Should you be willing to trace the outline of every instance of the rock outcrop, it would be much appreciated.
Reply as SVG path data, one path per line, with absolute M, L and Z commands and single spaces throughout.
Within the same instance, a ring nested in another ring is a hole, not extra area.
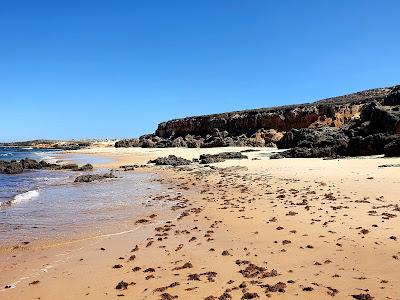
M 397 139 L 387 144 L 384 148 L 384 153 L 386 157 L 400 157 L 400 138 L 397 138 Z
M 0 161 L 0 173 L 11 174 L 17 174 L 21 173 L 25 170 L 38 170 L 42 169 L 51 170 L 61 170 L 82 171 L 88 171 L 93 170 L 93 166 L 91 164 L 87 164 L 80 167 L 76 164 L 55 164 L 49 163 L 45 161 L 38 161 L 26 158 L 19 161 L 12 160 L 14 161 Z
M 293 148 L 290 152 L 278 155 L 275 157 L 315 157 L 351 155 L 351 156 L 364 155 L 383 154 L 385 146 L 400 135 L 400 106 L 399 102 L 400 86 L 395 87 L 374 89 L 338 97 L 326 99 L 309 104 L 295 105 L 265 109 L 259 109 L 185 118 L 168 121 L 159 124 L 155 134 L 145 135 L 136 139 L 119 141 L 114 146 L 119 147 L 143 147 L 147 148 L 160 147 L 184 147 L 195 148 L 224 147 L 233 146 L 242 147 L 246 146 L 257 147 L 277 147 L 282 149 Z
M 221 152 L 223 153 L 213 154 L 204 154 L 200 155 L 199 162 L 201 164 L 207 164 L 219 162 L 222 162 L 226 160 L 233 159 L 247 159 L 248 157 L 240 152 Z
M 353 120 L 340 128 L 335 128 L 327 127 L 316 129 L 305 128 L 301 129 L 293 129 L 287 132 L 277 144 L 279 148 L 283 149 L 288 148 L 292 149 L 274 156 L 272 158 L 293 157 L 358 156 L 363 156 L 385 154 L 384 148 L 399 137 L 400 116 L 399 112 L 395 109 L 373 102 L 364 106 L 360 114 L 360 118 Z M 390 153 L 396 153 L 396 151 L 389 150 Z M 396 143 L 394 143 L 392 148 L 396 148 Z
M 192 163 L 191 161 L 174 155 L 170 155 L 167 157 L 160 157 L 153 160 L 150 160 L 149 163 L 153 163 L 156 165 L 166 165 L 175 166 L 188 165 Z
M 90 182 L 103 180 L 105 179 L 116 178 L 116 177 L 111 171 L 110 173 L 100 174 L 95 174 L 81 175 L 75 178 L 74 182 L 79 183 L 86 183 Z

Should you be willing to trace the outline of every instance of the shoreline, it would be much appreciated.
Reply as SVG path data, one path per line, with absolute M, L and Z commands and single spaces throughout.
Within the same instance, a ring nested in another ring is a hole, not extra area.
M 154 224 L 144 229 L 90 241 L 79 242 L 80 250 L 74 254 L 70 254 L 68 262 L 42 273 L 37 284 L 22 283 L 16 288 L 3 291 L 8 299 L 34 299 L 38 297 L 42 299 L 100 299 L 124 295 L 138 299 L 173 299 L 164 293 L 184 299 L 216 299 L 225 293 L 238 300 L 247 293 L 257 293 L 261 299 L 268 294 L 274 299 L 322 299 L 326 298 L 349 299 L 355 294 L 369 294 L 377 299 L 400 296 L 398 290 L 400 266 L 398 248 L 400 229 L 396 226 L 400 191 L 400 168 L 379 168 L 379 165 L 400 163 L 399 159 L 392 159 L 377 157 L 327 160 L 317 159 L 293 159 L 269 160 L 264 149 L 255 148 L 260 151 L 246 153 L 248 160 L 231 160 L 214 164 L 217 169 L 195 166 L 171 168 L 155 167 L 139 169 L 132 172 L 156 172 L 167 191 L 175 187 L 185 200 L 185 207 L 175 210 L 180 217 L 176 220 L 166 221 L 163 226 Z M 124 164 L 142 164 L 157 157 L 172 154 L 191 159 L 203 153 L 215 153 L 248 148 L 174 149 L 128 149 L 97 148 L 77 151 L 73 153 L 111 157 L 114 161 L 94 167 L 114 168 Z M 27 259 L 23 262 L 17 257 L 19 271 L 29 265 L 29 257 L 43 256 L 43 253 L 26 253 Z M 128 284 L 126 290 L 114 289 L 121 280 Z M 280 282 L 281 287 L 285 292 L 276 292 L 274 286 Z M 48 251 L 49 258 L 60 249 Z M 42 257 L 35 261 L 42 264 L 47 259 Z M 60 291 L 69 290 L 69 296 L 64 296 Z M 18 274 L 18 270 L 10 269 L 6 272 Z M 136 244 L 140 250 L 131 252 Z M 120 263 L 122 268 L 111 268 Z M 153 267 L 154 271 L 142 272 Z M 0 284 L 7 284 L 2 277 Z M 142 268 L 134 273 L 136 267 Z M 100 251 L 100 246 L 107 250 Z

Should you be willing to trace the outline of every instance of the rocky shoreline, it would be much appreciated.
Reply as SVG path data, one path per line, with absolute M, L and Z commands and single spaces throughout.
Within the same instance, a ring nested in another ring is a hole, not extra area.
M 59 170 L 82 171 L 92 171 L 94 167 L 90 164 L 86 164 L 82 166 L 73 163 L 71 164 L 57 164 L 49 163 L 43 160 L 39 161 L 27 158 L 26 158 L 19 161 L 14 160 L 10 161 L 0 161 L 0 173 L 11 174 L 17 174 L 21 173 L 25 170 Z
M 371 155 L 384 154 L 388 156 L 400 156 L 400 86 L 393 87 L 369 90 L 343 96 L 322 100 L 309 104 L 262 109 L 186 118 L 160 123 L 155 133 L 142 136 L 136 139 L 119 140 L 115 144 L 116 148 L 127 147 L 158 148 L 176 147 L 199 148 L 222 147 L 234 146 L 241 147 L 277 147 L 281 149 L 291 149 L 273 158 L 292 157 L 306 157 L 364 156 Z

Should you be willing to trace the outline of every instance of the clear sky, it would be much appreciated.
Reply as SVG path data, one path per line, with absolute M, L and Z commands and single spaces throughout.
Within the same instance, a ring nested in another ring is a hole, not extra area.
M 400 83 L 400 55 L 399 21 L 400 1 L 337 0 L 333 1 L 203 0 L 116 1 L 62 0 L 0 0 L 0 140 L 21 140 L 39 138 L 107 138 L 131 137 L 154 131 L 158 122 L 178 117 L 305 102 L 369 88 L 388 86 Z

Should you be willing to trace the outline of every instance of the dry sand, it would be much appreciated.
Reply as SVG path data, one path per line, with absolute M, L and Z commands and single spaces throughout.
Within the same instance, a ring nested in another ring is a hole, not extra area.
M 260 151 L 247 153 L 249 160 L 232 160 L 212 165 L 217 168 L 191 167 L 165 168 L 157 167 L 134 170 L 160 173 L 165 187 L 181 190 L 182 195 L 179 199 L 181 207 L 157 217 L 143 216 L 147 222 L 137 226 L 133 231 L 45 249 L 30 249 L 1 254 L 0 284 L 4 286 L 17 280 L 27 274 L 32 274 L 17 283 L 17 288 L 0 290 L 0 299 L 115 299 L 119 296 L 129 299 L 183 299 L 262 299 L 269 297 L 276 299 L 350 299 L 355 295 L 362 295 L 358 299 L 388 299 L 400 299 L 399 285 L 400 281 L 400 167 L 378 167 L 385 164 L 399 164 L 400 160 L 377 157 L 333 160 L 311 159 L 293 159 L 271 160 L 267 158 L 269 148 Z M 112 157 L 114 162 L 100 166 L 113 168 L 128 164 L 142 164 L 155 157 L 171 154 L 191 159 L 202 154 L 245 149 L 220 148 L 206 149 L 130 149 L 96 148 L 78 152 Z

